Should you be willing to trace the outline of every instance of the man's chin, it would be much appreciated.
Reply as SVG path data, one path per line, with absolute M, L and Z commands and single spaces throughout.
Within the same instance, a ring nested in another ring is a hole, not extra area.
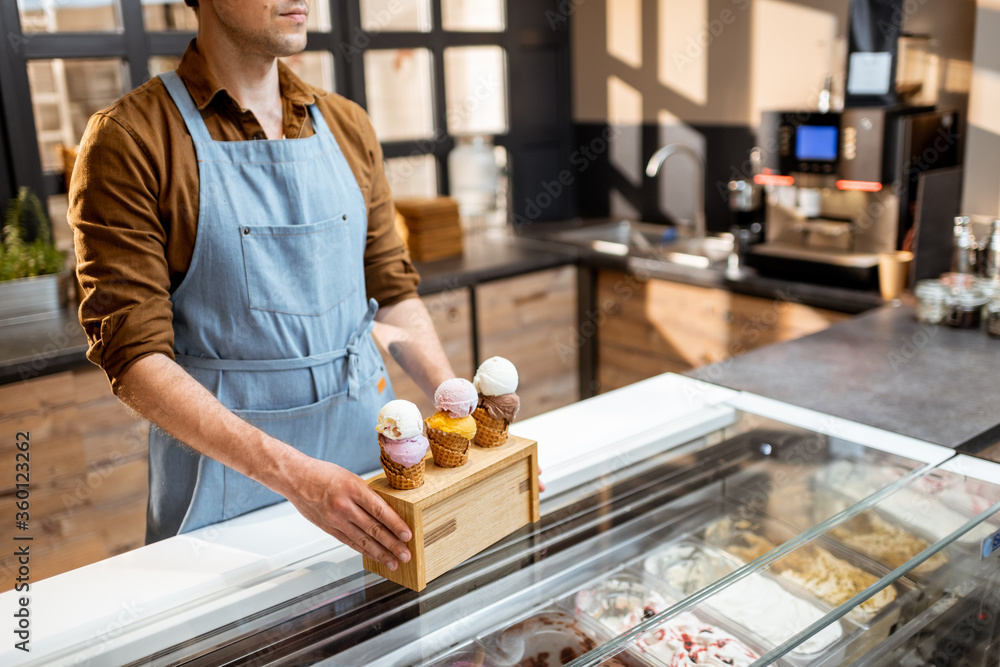
M 271 49 L 275 57 L 286 57 L 298 54 L 304 51 L 306 47 L 307 39 L 304 31 L 300 34 L 282 34 L 274 35 L 271 41 Z

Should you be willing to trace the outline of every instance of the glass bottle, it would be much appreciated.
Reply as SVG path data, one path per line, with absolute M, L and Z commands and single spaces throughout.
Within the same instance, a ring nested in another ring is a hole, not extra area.
M 983 270 L 983 276 L 995 282 L 1000 281 L 1000 219 L 992 221 L 991 233 L 987 245 Z
M 458 137 L 456 146 L 448 156 L 448 170 L 450 194 L 458 202 L 461 216 L 467 221 L 483 216 L 496 209 L 499 172 L 492 142 L 488 137 L 478 136 Z
M 951 271 L 955 273 L 974 274 L 976 270 L 977 250 L 976 241 L 971 228 L 970 218 L 966 216 L 960 216 L 955 218 Z

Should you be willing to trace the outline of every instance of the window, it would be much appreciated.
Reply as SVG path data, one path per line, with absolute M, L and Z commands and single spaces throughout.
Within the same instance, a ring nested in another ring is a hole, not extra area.
M 568 30 L 549 25 L 544 9 L 557 8 L 557 0 L 337 0 L 311 0 L 307 52 L 283 59 L 303 80 L 356 101 L 368 110 L 384 149 L 394 190 L 407 194 L 449 193 L 448 156 L 461 137 L 484 137 L 510 165 L 510 172 L 498 164 L 501 178 L 516 172 L 521 158 L 521 175 L 526 186 L 557 178 L 555 153 L 570 154 L 572 135 L 568 83 Z M 12 46 L 8 60 L 0 70 L 0 85 L 5 97 L 0 116 L 8 143 L 0 146 L 0 159 L 11 186 L 27 185 L 44 199 L 65 192 L 63 148 L 77 144 L 91 115 L 155 75 L 175 68 L 197 28 L 197 14 L 181 0 L 16 0 L 0 10 L 0 31 Z M 519 35 L 511 34 L 507 14 L 520 6 Z M 520 102 L 511 97 L 510 76 L 521 71 Z M 516 195 L 519 179 L 510 179 L 511 196 Z M 0 198 L 9 194 L 8 184 L 2 184 Z
M 432 76 L 430 51 L 426 49 L 395 49 L 391 50 L 369 50 L 364 55 L 365 83 L 369 114 L 380 140 L 387 141 L 428 138 L 434 135 L 433 103 L 431 86 Z
M 90 117 L 96 112 L 111 105 L 127 91 L 123 84 L 126 78 L 124 62 L 118 59 L 50 59 L 28 61 L 27 68 L 38 145 L 43 169 L 62 170 L 61 148 L 77 146 L 85 130 Z
M 116 0 L 88 0 L 84 2 L 68 2 L 64 0 L 17 0 L 21 29 L 24 34 L 91 31 L 96 32 L 121 30 L 120 12 Z

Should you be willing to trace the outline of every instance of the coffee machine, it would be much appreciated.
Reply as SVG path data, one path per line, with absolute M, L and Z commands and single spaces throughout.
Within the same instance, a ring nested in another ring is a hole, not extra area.
M 920 174 L 931 170 L 952 168 L 960 162 L 957 112 L 926 107 L 894 106 L 848 108 L 838 112 L 771 111 L 763 114 L 761 132 L 761 169 L 753 181 L 764 188 L 765 240 L 748 248 L 743 262 L 762 274 L 794 280 L 867 289 L 877 288 L 878 254 L 904 248 L 913 229 Z

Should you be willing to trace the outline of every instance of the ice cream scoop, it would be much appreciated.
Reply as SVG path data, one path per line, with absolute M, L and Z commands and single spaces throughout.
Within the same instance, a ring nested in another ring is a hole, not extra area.
M 380 433 L 378 437 L 379 443 L 386 454 L 392 461 L 406 468 L 412 467 L 421 461 L 425 456 L 429 446 L 429 441 L 422 433 L 408 438 L 392 439 Z
M 443 412 L 437 412 L 426 420 L 428 429 L 436 429 L 449 433 L 455 433 L 464 438 L 471 440 L 476 435 L 477 425 L 474 419 L 470 416 L 459 418 L 454 418 Z
M 508 360 L 502 357 L 494 356 L 484 361 L 479 367 L 473 380 L 473 384 L 478 392 L 486 396 L 496 396 L 516 392 L 518 385 L 518 374 L 514 365 Z
M 480 404 L 490 417 L 497 420 L 502 420 L 512 423 L 520 407 L 520 400 L 516 393 L 509 393 L 497 396 L 489 396 L 483 395 Z
M 423 434 L 423 422 L 422 417 L 416 405 L 409 401 L 403 400 L 393 400 L 384 405 L 379 413 L 376 430 L 382 435 L 394 440 L 409 438 Z
M 462 378 L 452 378 L 441 383 L 435 392 L 434 399 L 437 410 L 445 412 L 453 418 L 461 418 L 469 416 L 478 404 L 478 392 L 472 383 Z

